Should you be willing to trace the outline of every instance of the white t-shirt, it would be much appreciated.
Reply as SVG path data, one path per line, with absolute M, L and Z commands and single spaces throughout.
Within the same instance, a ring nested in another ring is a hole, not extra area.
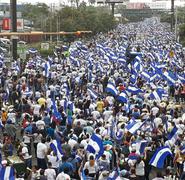
M 23 147 L 22 150 L 23 157 L 25 160 L 31 158 L 31 157 L 28 152 L 28 148 L 27 147 Z
M 44 159 L 47 152 L 47 146 L 44 144 L 40 142 L 40 143 L 37 144 L 37 157 L 41 159 Z
M 8 113 L 8 119 L 11 119 L 12 121 L 12 123 L 16 123 L 16 114 L 14 113 Z
M 34 114 L 35 115 L 39 115 L 40 114 L 40 110 L 41 106 L 38 104 L 34 105 L 33 115 Z
M 59 173 L 56 179 L 57 180 L 71 180 L 70 176 L 69 175 L 64 173 L 65 172 L 60 172 L 62 173 Z
M 56 159 L 58 159 L 57 156 L 47 155 L 48 161 L 49 162 L 51 162 L 52 166 L 52 168 L 58 168 L 59 166 L 59 160 Z
M 145 174 L 145 170 L 144 169 L 145 165 L 143 161 L 142 161 L 138 164 L 136 164 L 136 175 L 140 176 L 144 176 Z
M 47 90 L 46 93 L 46 97 L 48 98 L 50 94 L 50 90 Z
M 77 141 L 71 138 L 70 138 L 68 142 L 68 143 L 71 147 L 72 150 L 73 148 L 77 143 L 78 145 Z
M 55 180 L 56 178 L 56 173 L 54 169 L 49 168 L 45 170 L 44 174 L 47 178 L 47 180 Z
M 51 98 L 47 98 L 46 101 L 47 107 L 50 108 L 51 108 L 52 104 L 52 102 Z
M 101 116 L 100 115 L 99 111 L 95 111 L 97 110 L 93 111 L 92 114 L 91 112 L 93 119 L 96 119 Z
M 30 137 L 26 135 L 23 136 L 24 143 L 28 144 L 31 143 L 31 137 Z
M 90 166 L 90 162 L 89 161 L 85 163 L 84 168 L 84 169 L 88 169 L 89 170 L 89 174 L 95 174 L 97 172 L 98 168 L 97 163 L 96 165 L 96 161 L 94 165 L 95 166 Z
M 154 123 L 157 128 L 162 122 L 162 119 L 158 117 L 154 119 Z
M 111 115 L 112 115 L 113 111 L 107 110 L 103 112 L 104 120 L 105 121 L 107 121 Z

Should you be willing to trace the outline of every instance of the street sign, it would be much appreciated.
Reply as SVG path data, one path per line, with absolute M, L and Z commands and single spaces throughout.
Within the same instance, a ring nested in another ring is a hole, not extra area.
M 9 18 L 3 18 L 2 27 L 3 30 L 11 30 L 11 19 Z M 23 30 L 24 28 L 24 20 L 22 19 L 17 19 L 17 30 Z

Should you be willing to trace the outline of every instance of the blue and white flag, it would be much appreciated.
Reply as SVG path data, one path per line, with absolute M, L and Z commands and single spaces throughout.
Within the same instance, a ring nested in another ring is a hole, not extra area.
M 126 62 L 126 57 L 125 56 L 121 56 L 116 60 L 120 63 L 121 63 L 125 64 Z
M 50 145 L 50 147 L 52 150 L 56 155 L 59 161 L 60 159 L 61 161 L 61 158 L 63 155 L 61 142 L 58 140 L 53 140 Z
M 107 85 L 106 89 L 104 90 L 108 93 L 110 93 L 114 96 L 116 96 L 118 93 L 118 91 L 114 84 L 109 82 Z
M 180 148 L 181 153 L 184 155 L 185 153 L 185 145 L 182 145 Z
M 143 155 L 146 147 L 147 147 L 148 141 L 144 140 L 139 141 L 135 142 L 136 148 L 136 153 L 141 154 L 139 155 Z
M 127 100 L 127 96 L 125 92 L 121 92 L 117 98 L 117 100 L 121 102 L 122 103 L 127 103 L 128 99 Z
M 138 129 L 140 129 L 140 128 L 143 124 L 145 122 L 137 121 L 139 122 L 132 120 L 128 125 L 127 124 L 125 128 L 132 134 L 135 134 Z
M 11 166 L 5 166 L 7 167 L 2 167 L 0 171 L 0 179 L 3 180 L 15 180 L 14 173 L 15 175 L 14 168 Z
M 165 147 L 161 147 L 157 149 L 150 161 L 149 164 L 155 167 L 159 168 L 163 168 L 165 159 L 168 157 L 166 156 L 170 156 L 168 155 L 172 156 L 172 153 L 169 147 L 167 146 L 163 146 Z
M 116 168 L 113 172 L 112 170 L 112 174 L 111 172 L 109 176 L 107 179 L 108 180 L 116 180 L 121 179 L 119 177 L 119 173 L 117 169 Z
M 103 143 L 102 139 L 95 134 L 93 134 L 90 139 L 88 144 L 86 148 L 86 152 L 87 151 L 96 155 L 96 159 L 100 159 L 98 158 L 101 157 L 103 155 L 104 151 Z
M 151 77 L 149 73 L 145 71 L 142 71 L 141 73 L 141 77 L 142 77 L 147 81 L 149 81 Z
M 136 73 L 132 73 L 132 75 L 130 77 L 130 81 L 133 85 L 134 84 L 137 82 L 137 74 Z
M 45 77 L 49 77 L 50 73 L 50 65 L 49 61 L 45 63 L 44 70 L 44 75 Z
M 177 77 L 178 78 L 180 82 L 184 84 L 185 82 L 185 77 L 183 77 L 183 76 L 178 74 Z
M 91 98 L 96 100 L 98 98 L 98 94 L 93 90 L 91 88 L 87 88 L 88 93 L 90 94 Z
M 54 99 L 52 99 L 52 105 L 53 111 L 53 115 L 56 121 L 57 120 L 62 120 L 62 117 L 59 111 L 58 110 L 56 103 Z
M 130 85 L 129 85 L 126 90 L 126 91 L 131 93 L 134 94 L 142 93 L 143 91 L 140 89 L 134 86 Z
M 33 93 L 28 87 L 25 92 L 24 90 L 22 93 L 23 96 L 29 97 L 33 95 Z
M 177 80 L 177 76 L 176 78 L 173 74 L 166 71 L 166 72 L 163 73 L 163 76 L 165 80 L 166 80 L 171 84 L 175 84 Z
M 140 61 L 141 61 L 139 56 L 138 56 L 134 59 L 133 63 L 133 67 L 136 72 L 139 72 L 143 70 L 143 67 Z
M 122 140 L 124 135 L 123 130 L 118 128 L 117 125 L 116 121 L 112 121 L 112 126 L 111 131 L 113 131 L 109 133 L 113 136 L 111 137 L 114 137 L 117 141 L 121 141 Z
M 4 126 L 2 122 L 2 119 L 0 119 L 0 128 L 3 128 Z M 1 153 L 0 152 L 0 154 L 1 154 Z
M 37 49 L 33 48 L 30 48 L 28 51 L 29 53 L 34 54 L 38 52 Z
M 154 90 L 150 95 L 150 97 L 152 100 L 156 100 L 160 101 L 162 99 L 162 95 L 165 93 L 160 89 L 156 89 L 158 90 Z
M 16 62 L 16 66 L 15 70 L 18 72 L 20 72 L 20 68 L 18 64 Z
M 167 137 L 171 144 L 174 144 L 178 138 L 178 129 L 175 125 L 174 127 L 170 133 L 168 135 L 168 137 Z

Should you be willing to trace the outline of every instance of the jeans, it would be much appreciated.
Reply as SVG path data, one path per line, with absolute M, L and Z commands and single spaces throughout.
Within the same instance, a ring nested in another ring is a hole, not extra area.
M 26 166 L 27 167 L 31 169 L 32 167 L 32 159 L 30 157 L 29 159 L 25 159 L 24 161 Z
M 185 178 L 185 172 L 182 172 L 181 177 L 180 175 L 180 180 L 184 180 Z
M 47 167 L 46 160 L 44 159 L 37 158 L 37 164 L 38 168 L 45 169 L 43 170 L 47 169 Z

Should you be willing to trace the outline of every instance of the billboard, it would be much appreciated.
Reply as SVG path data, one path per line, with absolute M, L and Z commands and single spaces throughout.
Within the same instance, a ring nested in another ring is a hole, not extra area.
M 11 30 L 11 19 L 9 18 L 4 18 L 2 24 L 2 30 Z M 17 19 L 17 30 L 23 30 L 24 28 L 24 23 L 23 19 Z
M 123 0 L 97 0 L 97 2 L 96 0 L 97 4 L 106 3 L 123 3 Z
M 145 3 L 128 3 L 126 6 L 127 9 L 144 9 L 146 7 Z

